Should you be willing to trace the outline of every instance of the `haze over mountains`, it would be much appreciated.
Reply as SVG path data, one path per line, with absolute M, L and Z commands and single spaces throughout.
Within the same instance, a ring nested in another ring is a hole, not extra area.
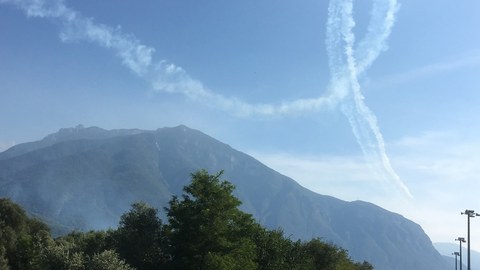
M 224 178 L 236 185 L 235 195 L 243 202 L 242 210 L 249 212 L 261 223 L 270 228 L 282 228 L 292 239 L 320 237 L 347 249 L 355 261 L 367 260 L 380 270 L 450 269 L 448 265 L 434 247 L 420 226 L 399 215 L 363 201 L 346 202 L 329 196 L 320 195 L 304 188 L 291 179 L 280 174 L 248 156 L 196 130 L 183 126 L 172 128 L 162 128 L 154 131 L 130 130 L 106 130 L 99 128 L 78 126 L 61 130 L 39 141 L 17 145 L 0 154 L 0 196 L 9 197 L 19 203 L 33 215 L 38 216 L 63 231 L 74 229 L 100 229 L 116 226 L 121 214 L 128 210 L 132 202 L 142 200 L 162 210 L 173 194 L 180 194 L 182 187 L 189 182 L 191 173 L 202 168 L 212 172 L 224 170 Z
M 440 242 L 438 243 L 434 243 L 434 247 L 439 251 L 439 253 L 446 257 L 449 257 L 451 266 L 452 265 L 454 265 L 454 256 L 451 254 L 456 251 L 459 251 L 459 247 L 458 242 L 456 243 L 444 243 Z M 471 250 L 471 255 L 470 253 L 471 259 L 471 269 L 474 270 L 479 269 L 480 261 L 480 252 L 473 250 Z M 467 259 L 467 249 L 464 244 L 462 247 L 463 264 L 463 268 L 466 269 Z

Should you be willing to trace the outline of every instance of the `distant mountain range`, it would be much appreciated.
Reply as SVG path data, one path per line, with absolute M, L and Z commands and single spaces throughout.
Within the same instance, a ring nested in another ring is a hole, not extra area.
M 78 127 L 61 129 L 39 141 L 17 145 L 0 154 L 0 196 L 9 197 L 24 207 L 31 214 L 39 217 L 55 227 L 57 231 L 100 229 L 117 226 L 120 215 L 128 210 L 132 202 L 142 200 L 162 210 L 173 195 L 180 194 L 183 186 L 189 183 L 191 173 L 200 169 L 205 169 L 212 173 L 224 170 L 224 178 L 236 185 L 235 195 L 243 202 L 242 210 L 251 213 L 261 223 L 270 228 L 282 228 L 291 239 L 320 237 L 348 250 L 354 260 L 371 262 L 378 270 L 434 270 L 452 269 L 436 250 L 420 226 L 402 216 L 385 210 L 373 204 L 361 201 L 348 202 L 315 193 L 301 186 L 293 180 L 267 167 L 255 159 L 228 146 L 196 130 L 183 126 L 159 129 L 155 131 L 131 130 L 106 130 L 96 127 Z
M 458 242 L 456 243 L 434 243 L 434 246 L 439 252 L 442 255 L 449 258 L 450 265 L 452 266 L 451 269 L 453 269 L 454 263 L 454 257 L 451 253 L 459 251 L 459 246 Z M 479 252 L 475 250 L 471 250 L 470 254 L 471 258 L 471 270 L 476 270 L 480 269 L 480 252 Z M 467 249 L 465 244 L 462 248 L 463 265 L 464 265 L 463 269 L 467 269 L 466 264 L 467 266 Z M 459 262 L 459 257 L 458 260 Z

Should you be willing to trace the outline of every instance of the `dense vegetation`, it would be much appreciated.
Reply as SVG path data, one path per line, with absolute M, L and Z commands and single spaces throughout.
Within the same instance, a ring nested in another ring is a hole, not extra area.
M 292 240 L 284 236 L 282 230 L 269 230 L 256 223 L 252 216 L 239 210 L 240 201 L 232 195 L 234 187 L 230 182 L 220 180 L 221 173 L 212 176 L 205 171 L 199 171 L 192 175 L 192 183 L 184 188 L 184 193 L 181 198 L 174 196 L 165 210 L 169 221 L 165 225 L 159 218 L 157 210 L 142 202 L 134 203 L 130 211 L 122 215 L 118 228 L 114 230 L 82 232 L 74 232 L 52 240 L 48 227 L 44 223 L 28 217 L 23 209 L 8 199 L 0 199 L 0 269 L 93 269 L 115 269 L 120 270 L 137 269 L 302 269 L 347 270 L 370 270 L 374 268 L 367 262 L 359 263 L 353 262 L 349 257 L 347 251 L 317 239 L 306 242 Z

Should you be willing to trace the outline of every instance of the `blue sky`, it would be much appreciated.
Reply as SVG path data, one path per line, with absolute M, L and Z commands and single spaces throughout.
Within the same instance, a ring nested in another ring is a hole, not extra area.
M 420 224 L 433 240 L 450 242 L 465 232 L 465 218 L 458 213 L 466 208 L 480 210 L 477 179 L 480 172 L 479 88 L 480 84 L 480 2 L 472 0 L 460 1 L 418 1 L 414 0 L 392 1 L 353 1 L 352 18 L 347 1 L 197 1 L 92 1 L 30 1 L 0 0 L 0 151 L 15 144 L 39 139 L 61 128 L 81 125 L 107 128 L 134 128 L 151 129 L 182 124 L 198 129 L 256 158 L 318 193 L 331 195 L 347 200 L 364 199 L 401 214 Z M 372 15 L 392 15 L 374 26 L 380 28 L 365 39 Z M 480 249 L 480 224 L 472 226 L 472 245 Z M 363 70 L 361 64 L 367 50 L 377 54 Z M 375 3 L 388 10 L 371 11 Z M 375 48 L 372 40 L 382 38 L 386 38 Z M 348 46 L 353 50 L 349 59 Z

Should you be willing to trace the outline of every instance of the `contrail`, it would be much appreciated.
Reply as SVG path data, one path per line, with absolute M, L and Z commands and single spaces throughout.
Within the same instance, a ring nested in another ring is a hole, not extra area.
M 370 22 L 365 37 L 355 46 L 353 7 L 352 0 L 331 0 L 328 12 L 326 45 L 331 73 L 330 82 L 324 95 L 314 98 L 308 98 L 274 104 L 250 104 L 234 97 L 225 97 L 207 88 L 202 82 L 191 77 L 183 68 L 165 60 L 153 62 L 154 49 L 141 43 L 135 36 L 123 33 L 120 28 L 113 28 L 95 21 L 66 6 L 64 0 L 0 0 L 0 3 L 12 4 L 25 12 L 27 16 L 54 20 L 61 24 L 60 39 L 64 42 L 87 41 L 111 50 L 121 59 L 123 65 L 150 84 L 155 91 L 182 94 L 190 99 L 204 103 L 239 116 L 279 116 L 340 108 L 349 121 L 355 136 L 369 164 L 382 179 L 390 180 L 405 194 L 411 198 L 409 190 L 394 171 L 386 153 L 384 141 L 375 116 L 365 104 L 358 79 L 386 47 L 386 41 L 391 32 L 398 6 L 396 0 L 374 0 Z
M 348 93 L 341 104 L 341 109 L 348 119 L 359 144 L 370 166 L 383 179 L 390 179 L 407 197 L 412 197 L 411 193 L 393 169 L 386 153 L 384 141 L 375 116 L 364 102 L 364 97 L 361 92 L 358 77 L 378 56 L 385 47 L 385 42 L 390 33 L 394 20 L 394 14 L 397 9 L 396 1 L 375 1 L 374 6 L 374 13 L 365 38 L 356 49 L 354 49 L 355 37 L 353 30 L 355 23 L 353 19 L 353 1 L 332 0 L 329 6 L 329 19 L 327 25 L 327 44 L 330 60 L 330 66 L 332 73 L 332 84 L 338 84 L 336 88 L 343 89 L 342 93 Z M 336 48 L 343 43 L 343 54 Z M 337 77 L 348 77 L 348 79 L 341 79 Z M 349 85 L 345 85 L 345 81 L 349 81 Z M 378 21 L 383 18 L 385 22 Z M 348 86 L 349 92 L 344 88 Z
M 190 77 L 183 68 L 164 60 L 154 63 L 152 59 L 155 49 L 143 44 L 132 35 L 123 33 L 120 28 L 113 28 L 103 24 L 95 23 L 93 19 L 85 17 L 78 12 L 66 6 L 64 0 L 0 0 L 0 3 L 9 3 L 24 11 L 28 17 L 36 17 L 56 20 L 61 23 L 60 39 L 64 42 L 73 42 L 83 40 L 94 43 L 102 47 L 112 50 L 122 61 L 127 68 L 150 83 L 154 90 L 182 94 L 191 99 L 199 101 L 240 116 L 262 115 L 266 116 L 285 115 L 316 110 L 329 110 L 335 108 L 341 100 L 333 94 L 314 98 L 300 99 L 293 101 L 276 104 L 251 104 L 233 97 L 227 97 L 217 94 L 206 87 L 200 81 Z

